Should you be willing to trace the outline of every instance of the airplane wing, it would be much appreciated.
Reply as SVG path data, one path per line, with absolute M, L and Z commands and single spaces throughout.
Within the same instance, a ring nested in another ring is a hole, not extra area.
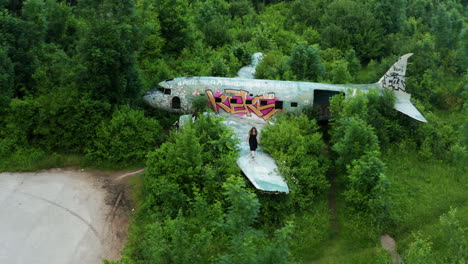
M 249 145 L 246 139 L 248 132 L 254 125 L 260 133 L 263 127 L 263 126 L 267 124 L 265 120 L 253 117 L 241 117 L 234 115 L 230 115 L 225 117 L 224 124 L 229 127 L 232 128 L 239 140 L 239 157 L 236 162 L 245 175 L 254 186 L 256 188 L 263 191 L 274 192 L 289 193 L 289 189 L 283 177 L 280 175 L 274 159 L 262 150 L 260 145 L 253 160 L 250 156 L 250 150 Z
M 242 171 L 252 184 L 256 188 L 263 191 L 270 192 L 289 193 L 289 189 L 283 177 L 280 175 L 274 159 L 262 150 L 261 146 L 258 147 L 256 152 L 255 159 L 250 158 L 250 150 L 248 142 L 246 141 L 247 135 L 251 128 L 255 126 L 260 135 L 262 128 L 268 123 L 264 120 L 253 116 L 249 117 L 248 116 L 240 117 L 236 115 L 223 115 L 224 120 L 222 124 L 227 126 L 234 130 L 235 136 L 239 139 L 239 143 L 238 147 L 239 151 L 239 157 L 236 162 Z M 193 122 L 192 115 L 182 115 L 179 119 L 179 127 L 181 127 L 188 122 Z M 207 115 L 211 113 L 203 113 Z
M 254 75 L 256 70 L 256 67 L 258 64 L 263 58 L 263 54 L 259 52 L 254 54 L 253 53 L 251 65 L 245 66 L 241 68 L 238 72 L 238 78 L 247 79 L 254 79 Z

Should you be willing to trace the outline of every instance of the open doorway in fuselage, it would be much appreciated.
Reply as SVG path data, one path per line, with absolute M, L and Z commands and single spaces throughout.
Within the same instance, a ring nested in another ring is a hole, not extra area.
M 330 110 L 330 100 L 332 96 L 342 93 L 338 91 L 318 90 L 319 89 L 315 90 L 314 91 L 313 111 L 317 120 L 329 120 L 332 116 Z
M 179 97 L 175 96 L 172 98 L 172 102 L 171 107 L 174 109 L 180 109 L 181 107 L 181 101 Z

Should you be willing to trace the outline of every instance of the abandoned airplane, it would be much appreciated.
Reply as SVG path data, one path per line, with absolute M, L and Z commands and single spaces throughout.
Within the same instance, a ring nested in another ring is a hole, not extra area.
M 405 75 L 408 58 L 413 54 L 403 55 L 385 74 L 377 83 L 356 85 L 350 84 L 329 84 L 308 82 L 265 80 L 253 79 L 255 69 L 262 57 L 262 53 L 255 53 L 252 58 L 252 64 L 238 71 L 239 78 L 207 77 L 197 77 L 191 76 L 169 79 L 160 83 L 158 88 L 149 90 L 144 96 L 144 100 L 153 107 L 181 114 L 193 113 L 193 102 L 200 99 L 205 100 L 216 113 L 223 113 L 227 116 L 225 124 L 233 128 L 235 132 L 240 138 L 240 156 L 237 162 L 244 173 L 258 190 L 288 193 L 288 188 L 278 171 L 271 157 L 259 149 L 259 158 L 255 163 L 247 162 L 245 151 L 246 146 L 242 143 L 250 124 L 254 124 L 257 128 L 262 127 L 266 121 L 279 112 L 286 111 L 300 114 L 304 108 L 314 106 L 319 110 L 319 116 L 326 118 L 329 116 L 328 110 L 329 100 L 333 95 L 343 93 L 347 96 L 353 96 L 358 91 L 367 92 L 374 88 L 382 93 L 386 89 L 393 91 L 395 98 L 395 109 L 416 120 L 423 122 L 428 122 L 410 101 L 410 94 L 406 93 Z

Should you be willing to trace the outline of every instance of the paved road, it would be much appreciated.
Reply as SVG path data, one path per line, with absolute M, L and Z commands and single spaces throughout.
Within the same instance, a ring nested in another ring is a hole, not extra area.
M 113 237 L 110 225 L 106 223 L 106 217 L 112 208 L 105 204 L 106 190 L 102 188 L 101 180 L 84 172 L 55 169 L 44 172 L 36 173 L 0 173 L 0 263 L 17 264 L 56 264 L 101 263 L 103 258 L 112 258 L 116 251 L 112 244 Z

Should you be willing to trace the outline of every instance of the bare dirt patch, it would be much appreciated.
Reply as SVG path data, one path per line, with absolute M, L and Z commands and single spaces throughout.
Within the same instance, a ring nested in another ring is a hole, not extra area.
M 87 171 L 74 168 L 65 169 L 53 169 L 30 173 L 0 173 L 0 263 L 102 263 L 102 259 L 118 259 L 126 238 L 131 206 L 129 198 L 127 181 L 115 180 L 122 172 Z
M 381 237 L 381 244 L 382 246 L 392 258 L 392 264 L 402 264 L 404 263 L 403 260 L 396 250 L 396 243 L 395 241 L 390 235 L 386 234 L 382 234 Z

